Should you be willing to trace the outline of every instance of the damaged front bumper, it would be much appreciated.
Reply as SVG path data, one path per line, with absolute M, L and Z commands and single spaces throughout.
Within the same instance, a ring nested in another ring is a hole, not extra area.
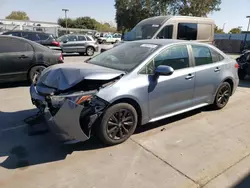
M 91 131 L 92 127 L 105 110 L 108 104 L 107 102 L 101 99 L 97 98 L 93 98 L 88 105 L 80 105 L 70 100 L 66 99 L 65 100 L 60 108 L 55 111 L 51 110 L 50 106 L 46 100 L 46 97 L 41 96 L 36 89 L 36 87 L 32 85 L 30 91 L 33 104 L 37 106 L 44 115 L 46 121 L 52 133 L 61 141 L 65 143 L 72 143 L 81 142 L 85 141 L 89 139 L 91 135 Z

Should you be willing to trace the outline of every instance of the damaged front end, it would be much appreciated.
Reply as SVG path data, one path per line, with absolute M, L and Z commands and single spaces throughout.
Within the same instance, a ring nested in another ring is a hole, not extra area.
M 97 90 L 93 91 L 85 92 L 79 92 L 67 93 L 56 95 L 52 94 L 48 95 L 40 92 L 47 89 L 32 85 L 30 90 L 33 104 L 43 113 L 48 125 L 50 130 L 58 137 L 58 139 L 66 143 L 72 143 L 89 140 L 91 133 L 92 127 L 97 120 L 102 114 L 105 110 L 109 103 L 96 96 Z
M 62 141 L 69 143 L 88 140 L 91 135 L 91 131 L 92 127 L 110 104 L 108 102 L 98 97 L 97 94 L 101 89 L 112 85 L 121 78 L 124 74 L 123 72 L 84 63 L 83 64 L 61 65 L 48 68 L 43 72 L 36 85 L 32 85 L 30 88 L 31 99 L 33 104 L 43 113 L 51 131 Z

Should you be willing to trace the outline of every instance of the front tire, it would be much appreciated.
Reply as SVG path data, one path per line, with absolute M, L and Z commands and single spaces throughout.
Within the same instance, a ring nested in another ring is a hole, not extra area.
M 46 67 L 41 65 L 37 66 L 35 66 L 31 68 L 28 74 L 28 79 L 31 84 L 35 84 L 38 80 L 42 72 Z
M 127 103 L 121 103 L 113 105 L 109 108 L 108 108 L 103 117 L 100 125 L 97 129 L 97 135 L 103 143 L 104 143 L 110 146 L 119 144 L 127 140 L 134 132 L 137 126 L 138 120 L 138 116 L 136 111 L 134 107 L 131 105 Z
M 220 109 L 224 108 L 227 104 L 229 100 L 232 93 L 232 89 L 230 84 L 227 82 L 223 82 L 225 83 L 222 83 L 217 92 L 213 106 L 214 109 Z

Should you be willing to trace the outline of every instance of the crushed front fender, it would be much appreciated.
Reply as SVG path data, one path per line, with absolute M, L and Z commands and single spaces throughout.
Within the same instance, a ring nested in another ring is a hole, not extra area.
M 74 143 L 77 142 L 82 142 L 90 139 L 92 126 L 100 116 L 105 110 L 108 104 L 104 101 L 96 99 L 88 106 L 84 107 L 86 106 L 76 104 L 70 100 L 66 100 L 62 106 L 54 116 L 52 116 L 48 108 L 45 109 L 45 118 L 48 124 L 50 129 L 58 138 L 60 140 L 67 143 L 68 142 Z

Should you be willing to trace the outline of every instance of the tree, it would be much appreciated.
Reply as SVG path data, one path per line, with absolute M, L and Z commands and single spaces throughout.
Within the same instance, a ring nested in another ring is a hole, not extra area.
M 215 11 L 219 11 L 220 9 L 221 0 L 115 0 L 116 15 L 116 19 L 118 30 L 122 30 L 126 29 L 128 30 L 132 29 L 135 25 L 143 19 L 154 16 L 171 14 L 172 15 L 187 15 L 192 16 L 205 17 L 211 12 Z
M 100 23 L 94 19 L 89 17 L 79 17 L 75 19 L 72 19 L 68 18 L 67 21 L 68 28 L 72 28 L 87 29 L 91 29 L 106 32 L 115 32 L 116 30 L 116 28 L 109 26 L 111 25 L 107 23 L 101 24 L 103 23 Z M 58 20 L 58 24 L 63 27 L 66 27 L 66 19 L 60 18 Z
M 215 26 L 214 33 L 219 34 L 225 34 L 225 31 L 224 33 L 223 29 L 218 28 L 218 26 Z
M 116 17 L 117 27 L 119 31 L 129 30 L 133 28 L 137 23 L 146 18 L 154 16 L 159 15 L 160 11 L 156 11 L 157 7 L 156 6 L 156 2 L 152 0 L 116 0 L 115 3 L 116 13 Z
M 219 11 L 220 9 L 221 0 L 161 0 L 163 1 L 167 1 L 169 6 L 169 13 L 174 14 L 178 14 L 182 15 L 191 16 L 206 17 L 207 15 L 208 14 L 214 11 Z
M 231 34 L 237 34 L 241 33 L 241 29 L 239 28 L 233 28 L 228 32 Z
M 5 17 L 6 19 L 21 20 L 29 20 L 29 18 L 26 12 L 20 11 L 13 11 L 10 13 L 11 14 Z

